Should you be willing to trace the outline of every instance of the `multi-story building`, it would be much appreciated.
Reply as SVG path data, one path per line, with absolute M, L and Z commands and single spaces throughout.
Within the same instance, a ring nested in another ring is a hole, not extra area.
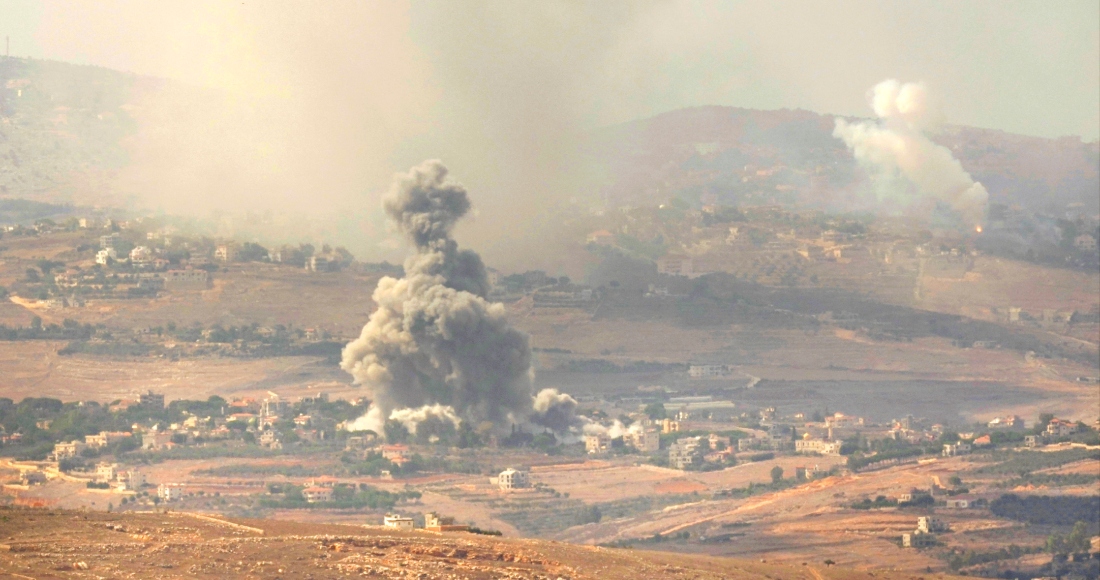
M 329 487 L 317 486 L 310 486 L 302 490 L 302 495 L 308 503 L 327 502 L 332 501 L 333 489 Z
M 157 494 L 160 499 L 165 502 L 172 502 L 181 500 L 183 496 L 183 488 L 182 484 L 162 484 L 158 486 Z
M 497 478 L 497 482 L 500 489 L 505 490 L 511 490 L 525 488 L 529 487 L 529 474 L 523 471 L 510 468 L 501 472 Z
M 55 460 L 59 461 L 63 459 L 72 458 L 77 456 L 86 448 L 86 444 L 83 442 L 74 440 L 68 443 L 57 443 L 54 445 L 53 456 Z
M 610 437 L 605 433 L 599 433 L 585 436 L 585 447 L 588 454 L 597 454 L 607 452 L 610 446 Z
M 669 447 L 669 466 L 676 469 L 685 469 L 699 463 L 702 459 L 701 438 L 697 437 L 680 438 Z
M 804 438 L 795 441 L 795 452 L 805 454 L 818 453 L 822 455 L 840 455 L 840 450 L 843 442 L 838 441 L 832 441 L 817 439 Z

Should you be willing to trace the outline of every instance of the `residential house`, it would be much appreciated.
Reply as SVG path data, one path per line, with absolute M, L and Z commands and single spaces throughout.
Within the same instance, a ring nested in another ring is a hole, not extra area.
M 689 437 L 679 439 L 669 447 L 669 466 L 675 469 L 684 469 L 697 464 L 702 459 L 701 444 L 701 437 Z
M 468 526 L 455 524 L 455 518 L 449 517 L 441 516 L 434 512 L 429 512 L 425 514 L 425 530 L 435 532 L 460 531 L 465 531 L 470 530 Z
M 605 433 L 600 433 L 596 434 L 585 436 L 585 447 L 588 454 L 597 454 L 607 452 L 610 446 L 610 437 Z
M 948 457 L 967 454 L 971 451 L 971 445 L 962 441 L 952 444 L 944 444 L 942 454 L 944 457 Z
M 1076 433 L 1078 430 L 1078 425 L 1073 422 L 1055 418 L 1046 426 L 1045 435 L 1056 438 L 1064 437 Z
M 947 508 L 956 509 L 969 509 L 972 505 L 972 499 L 968 497 L 955 496 L 957 497 L 950 497 L 945 500 L 945 504 Z
M 145 486 L 147 482 L 144 474 L 134 469 L 117 472 L 117 488 L 124 491 L 135 491 Z
M 329 487 L 315 486 L 310 486 L 302 490 L 302 494 L 308 503 L 327 502 L 332 501 L 333 489 Z
M 63 459 L 76 457 L 78 455 L 86 448 L 86 444 L 75 440 L 68 443 L 59 442 L 54 445 L 53 454 L 54 459 L 58 461 Z
M 525 488 L 529 487 L 529 474 L 524 471 L 508 468 L 500 473 L 497 479 L 498 486 L 502 490 L 511 490 Z
M 96 466 L 95 476 L 97 481 L 108 483 L 117 479 L 118 465 L 115 463 L 99 462 Z
M 181 500 L 183 497 L 183 485 L 172 483 L 170 484 L 162 484 L 158 486 L 157 494 L 160 499 L 165 502 L 172 502 Z
M 652 427 L 644 427 L 639 430 L 635 430 L 631 434 L 632 445 L 640 452 L 648 453 L 660 450 L 660 436 L 656 428 Z
M 412 518 L 403 516 L 396 514 L 388 514 L 384 516 L 383 524 L 387 528 L 409 531 L 414 529 L 414 521 Z
M 991 429 L 1023 429 L 1025 426 L 1024 421 L 1021 417 L 1014 415 L 1010 415 L 1005 417 L 997 417 L 988 422 L 987 426 Z

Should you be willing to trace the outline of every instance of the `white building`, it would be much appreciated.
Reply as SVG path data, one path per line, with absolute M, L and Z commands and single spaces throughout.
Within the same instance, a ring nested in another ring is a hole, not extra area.
M 1052 437 L 1064 437 L 1076 433 L 1078 430 L 1078 425 L 1072 422 L 1055 418 L 1046 426 L 1045 434 Z
M 796 453 L 803 453 L 805 454 L 818 453 L 822 455 L 840 455 L 840 450 L 843 442 L 804 438 L 795 441 L 795 447 Z
M 117 477 L 117 464 L 102 462 L 97 464 L 96 469 L 96 480 L 103 482 L 109 482 L 114 481 Z
M 497 479 L 498 484 L 501 490 L 509 490 L 525 488 L 529 486 L 529 475 L 527 472 L 509 468 L 500 473 Z
M 153 252 L 148 246 L 137 246 L 131 250 L 129 257 L 132 264 L 144 264 L 153 260 Z
M 159 499 L 165 502 L 172 502 L 181 500 L 183 496 L 183 488 L 182 484 L 160 484 L 157 491 Z
M 95 262 L 100 265 L 108 265 L 109 261 L 113 260 L 117 260 L 117 253 L 114 248 L 110 248 L 101 249 L 96 253 Z
M 384 527 L 400 530 L 414 530 L 414 521 L 412 518 L 394 514 L 388 514 L 384 516 Z

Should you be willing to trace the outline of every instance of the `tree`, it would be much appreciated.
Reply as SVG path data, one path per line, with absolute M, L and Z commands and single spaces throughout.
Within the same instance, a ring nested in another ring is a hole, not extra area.
M 771 478 L 773 483 L 779 483 L 783 478 L 784 470 L 779 466 L 777 465 L 772 468 L 770 472 Z
M 655 420 L 665 419 L 667 415 L 666 409 L 662 403 L 651 403 L 645 407 L 644 411 L 650 419 Z
M 1069 534 L 1065 539 L 1065 547 L 1069 553 L 1088 553 L 1090 546 L 1090 536 L 1088 526 L 1082 521 L 1077 521 Z
M 387 420 L 384 426 L 384 432 L 385 438 L 390 444 L 403 443 L 409 439 L 409 430 L 401 422 L 394 420 Z

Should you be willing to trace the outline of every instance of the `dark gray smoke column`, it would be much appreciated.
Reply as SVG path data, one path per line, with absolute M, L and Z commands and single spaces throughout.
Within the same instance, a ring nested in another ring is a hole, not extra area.
M 414 244 L 417 252 L 405 261 L 405 278 L 384 277 L 372 295 L 378 306 L 358 338 L 345 347 L 341 366 L 370 391 L 375 407 L 357 426 L 379 431 L 380 423 L 400 409 L 442 405 L 451 407 L 459 418 L 477 423 L 488 420 L 503 428 L 511 421 L 540 423 L 545 409 L 535 410 L 531 366 L 531 353 L 526 335 L 508 325 L 504 306 L 486 301 L 489 286 L 484 265 L 476 252 L 458 249 L 450 234 L 455 223 L 471 209 L 465 188 L 447 177 L 447 170 L 438 160 L 427 161 L 398 177 L 383 202 L 385 211 Z M 554 425 L 570 422 L 556 415 Z M 567 401 L 565 415 L 573 415 Z

